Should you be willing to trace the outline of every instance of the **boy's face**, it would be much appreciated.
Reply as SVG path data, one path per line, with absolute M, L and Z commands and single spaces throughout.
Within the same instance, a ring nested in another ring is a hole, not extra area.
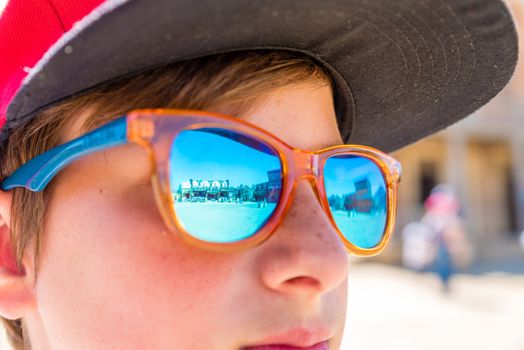
M 201 250 L 183 243 L 177 236 L 168 232 L 156 206 L 150 182 L 150 171 L 147 153 L 137 146 L 127 145 L 83 158 L 64 170 L 57 178 L 51 192 L 35 295 L 37 307 L 25 320 L 35 349 L 247 349 L 251 346 L 267 344 L 311 345 L 328 338 L 329 349 L 338 349 L 344 325 L 346 298 L 346 279 L 349 260 L 344 247 L 306 180 L 300 181 L 290 211 L 272 236 L 260 246 L 239 253 L 220 253 Z M 295 147 L 312 150 L 342 143 L 336 123 L 330 87 L 294 86 L 275 91 L 264 103 L 243 118 L 269 131 Z M 72 131 L 68 138 L 78 136 Z

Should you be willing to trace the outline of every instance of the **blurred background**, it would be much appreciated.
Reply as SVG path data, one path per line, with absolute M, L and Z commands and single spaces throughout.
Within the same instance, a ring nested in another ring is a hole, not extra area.
M 349 278 L 349 300 L 347 328 L 343 349 L 361 350 L 372 349 L 406 350 L 425 349 L 483 349 L 524 350 L 524 109 L 524 64 L 522 51 L 516 74 L 508 87 L 489 104 L 472 116 L 440 133 L 398 151 L 393 155 L 403 164 L 403 175 L 399 196 L 399 209 L 395 234 L 387 250 L 377 258 L 363 260 L 355 259 Z M 421 231 L 420 223 L 428 212 L 428 198 L 435 185 L 447 183 L 453 188 L 460 207 L 456 215 L 462 224 L 463 235 L 467 241 L 469 259 L 454 268 L 449 279 L 448 289 L 444 288 L 439 267 L 421 269 L 411 266 L 409 253 L 402 248 L 424 243 L 409 241 L 410 231 Z M 507 0 L 519 24 L 520 48 L 524 47 L 524 0 Z
M 524 64 L 521 53 L 520 64 L 510 85 L 488 105 L 469 118 L 431 137 L 398 151 L 393 155 L 403 163 L 403 176 L 399 197 L 399 208 L 395 235 L 388 249 L 378 257 L 370 259 L 354 259 L 349 280 L 347 329 L 343 349 L 359 350 L 376 349 L 402 350 L 429 349 L 524 350 L 524 208 L 524 87 Z M 460 208 L 457 214 L 462 223 L 463 233 L 468 242 L 470 258 L 454 270 L 449 279 L 449 288 L 445 289 L 438 273 L 406 266 L 406 253 L 402 249 L 406 244 L 406 226 L 419 222 L 427 213 L 426 200 L 435 186 L 443 183 L 453 186 Z M 520 34 L 524 32 L 524 0 L 507 0 L 519 24 Z M 8 349 L 3 335 L 0 331 L 0 349 Z M 524 48 L 524 33 L 519 40 L 520 47 Z

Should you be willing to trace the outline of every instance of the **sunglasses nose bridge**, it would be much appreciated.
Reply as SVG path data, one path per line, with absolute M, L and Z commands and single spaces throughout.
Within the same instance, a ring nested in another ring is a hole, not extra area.
M 296 149 L 292 152 L 293 160 L 293 166 L 292 170 L 294 174 L 294 180 L 296 181 L 301 178 L 306 178 L 313 179 L 318 177 L 318 155 L 314 153 Z
M 322 204 L 320 189 L 318 188 L 319 170 L 319 156 L 318 154 L 297 149 L 294 149 L 292 153 L 293 160 L 290 165 L 293 185 L 293 190 L 297 187 L 299 180 L 305 179 L 313 189 L 316 199 Z
M 320 200 L 320 196 L 319 191 L 317 183 L 319 178 L 319 155 L 312 152 L 302 151 L 304 150 L 295 149 L 293 152 L 293 165 L 291 170 L 292 174 L 293 182 L 297 185 L 299 180 L 304 179 L 308 181 L 312 187 L 317 198 Z

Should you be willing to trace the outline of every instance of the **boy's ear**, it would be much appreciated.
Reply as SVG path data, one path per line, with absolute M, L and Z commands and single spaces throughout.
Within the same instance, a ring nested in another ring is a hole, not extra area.
M 29 309 L 33 309 L 35 304 L 34 291 L 32 280 L 26 273 L 24 267 L 18 267 L 13 251 L 10 232 L 10 220 L 12 196 L 12 192 L 5 192 L 0 190 L 0 316 L 9 319 L 17 319 L 23 317 Z

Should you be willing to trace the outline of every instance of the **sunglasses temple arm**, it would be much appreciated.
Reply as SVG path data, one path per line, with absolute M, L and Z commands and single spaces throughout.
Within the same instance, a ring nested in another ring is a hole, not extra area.
M 9 190 L 18 187 L 23 187 L 32 191 L 42 191 L 59 171 L 80 157 L 99 151 L 127 143 L 127 121 L 125 115 L 113 121 L 78 138 L 50 150 L 32 159 L 20 167 L 10 176 L 3 181 L 1 186 L 3 190 Z

